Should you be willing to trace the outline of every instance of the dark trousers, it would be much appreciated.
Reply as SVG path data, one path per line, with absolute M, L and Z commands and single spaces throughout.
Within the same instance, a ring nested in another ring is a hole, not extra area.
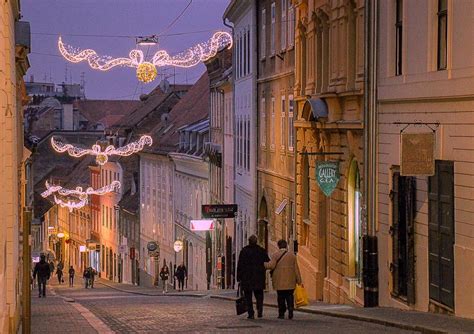
M 290 289 L 292 290 L 277 290 L 277 296 L 278 306 L 279 316 L 284 316 L 285 313 L 288 308 L 290 319 L 293 315 L 294 305 L 294 289 Z
M 74 276 L 69 276 L 69 286 L 72 287 L 73 287 L 74 280 Z
M 178 289 L 183 290 L 184 288 L 184 278 L 182 279 L 178 279 Z
M 47 280 L 46 277 L 38 277 L 37 282 L 38 280 L 39 295 L 44 297 L 46 294 L 46 284 Z
M 263 289 L 254 290 L 248 289 L 244 289 L 244 296 L 246 300 L 248 309 L 248 315 L 250 316 L 254 316 L 253 302 L 252 299 L 252 292 L 254 295 L 256 300 L 257 312 L 259 316 L 263 315 L 263 302 L 264 296 Z

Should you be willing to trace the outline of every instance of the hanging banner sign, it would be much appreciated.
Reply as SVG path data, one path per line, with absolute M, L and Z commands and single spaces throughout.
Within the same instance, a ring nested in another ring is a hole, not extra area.
M 316 165 L 316 179 L 319 186 L 322 191 L 326 196 L 330 196 L 335 189 L 338 183 L 340 178 L 339 167 L 339 161 L 318 161 Z
M 214 230 L 214 220 L 191 220 L 190 223 L 190 230 L 193 231 L 205 231 Z
M 402 176 L 431 176 L 435 174 L 435 132 L 431 132 L 427 133 L 401 133 L 401 146 L 400 159 L 401 163 L 400 170 Z

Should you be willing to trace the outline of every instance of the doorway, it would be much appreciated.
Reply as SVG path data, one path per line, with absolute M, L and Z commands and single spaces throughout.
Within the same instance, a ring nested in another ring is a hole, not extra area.
M 451 161 L 445 161 L 437 160 L 435 166 L 435 175 L 430 177 L 428 186 L 429 198 L 428 236 L 429 246 L 429 295 L 430 299 L 454 310 L 454 245 L 455 241 L 454 228 L 454 163 Z

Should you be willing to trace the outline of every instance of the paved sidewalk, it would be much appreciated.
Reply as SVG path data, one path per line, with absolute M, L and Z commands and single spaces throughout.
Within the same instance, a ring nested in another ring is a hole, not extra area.
M 89 333 L 98 333 L 73 305 L 52 291 L 50 284 L 46 292 L 47 296 L 46 298 L 38 298 L 36 290 L 32 291 L 32 296 L 31 301 L 32 305 L 31 330 L 32 333 L 66 333 L 70 334 Z
M 439 334 L 444 333 L 474 333 L 474 320 L 465 319 L 446 315 L 414 311 L 406 311 L 398 309 L 382 307 L 372 308 L 353 307 L 348 305 L 337 305 L 318 302 L 313 301 L 307 306 L 296 309 L 300 312 L 310 313 L 363 321 L 388 326 L 427 333 Z M 120 291 L 134 294 L 156 296 L 178 296 L 207 297 L 232 301 L 235 300 L 236 290 L 212 290 L 198 291 L 188 290 L 183 292 L 171 290 L 167 294 L 163 294 L 161 288 L 148 288 L 126 284 L 122 284 L 103 280 L 99 280 L 98 283 Z M 277 307 L 277 302 L 276 293 L 265 293 L 265 306 L 270 307 Z

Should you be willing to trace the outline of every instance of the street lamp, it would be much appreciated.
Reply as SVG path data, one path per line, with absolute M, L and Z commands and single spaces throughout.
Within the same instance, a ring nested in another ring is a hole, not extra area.
M 156 35 L 152 35 L 150 36 L 138 36 L 136 39 L 136 44 L 142 46 L 152 46 L 158 44 L 158 38 Z
M 60 232 L 57 234 L 58 239 L 59 238 L 62 238 L 66 235 L 64 233 Z

